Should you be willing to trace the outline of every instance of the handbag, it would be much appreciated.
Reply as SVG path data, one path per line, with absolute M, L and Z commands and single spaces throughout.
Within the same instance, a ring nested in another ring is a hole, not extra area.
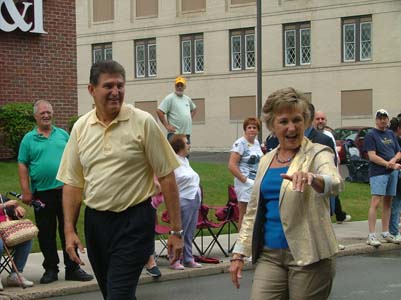
M 36 226 L 32 221 L 28 219 L 10 220 L 6 212 L 5 203 L 2 196 L 0 195 L 1 202 L 2 204 L 6 219 L 6 221 L 0 223 L 0 235 L 4 242 L 8 247 L 12 247 L 19 244 L 32 239 L 37 236 L 39 230 Z

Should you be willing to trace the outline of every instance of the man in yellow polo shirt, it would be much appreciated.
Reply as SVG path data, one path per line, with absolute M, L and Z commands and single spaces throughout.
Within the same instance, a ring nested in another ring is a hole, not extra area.
M 155 212 L 150 203 L 150 197 L 156 192 L 153 178 L 155 174 L 159 179 L 171 221 L 171 229 L 169 240 L 169 249 L 171 260 L 178 260 L 182 254 L 183 245 L 177 187 L 173 170 L 179 166 L 174 153 L 152 116 L 146 112 L 123 104 L 125 91 L 125 69 L 116 61 L 101 61 L 91 67 L 88 89 L 95 102 L 95 109 L 79 118 L 74 127 L 64 152 L 57 178 L 65 184 L 63 190 L 63 205 L 65 220 L 66 247 L 71 259 L 82 264 L 74 250 L 77 246 L 83 252 L 83 247 L 75 230 L 83 195 L 86 206 L 85 215 L 85 236 L 89 259 L 103 295 L 104 299 L 119 299 L 124 300 L 135 299 L 136 286 L 142 269 L 149 257 L 153 253 L 154 239 Z

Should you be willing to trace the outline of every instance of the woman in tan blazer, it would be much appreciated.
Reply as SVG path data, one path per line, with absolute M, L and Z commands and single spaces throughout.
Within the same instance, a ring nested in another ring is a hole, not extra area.
M 263 108 L 264 120 L 268 129 L 276 135 L 280 143 L 278 147 L 264 156 L 260 162 L 251 198 L 232 257 L 230 270 L 233 283 L 238 289 L 245 257 L 252 255 L 253 263 L 257 262 L 251 295 L 252 300 L 288 299 L 295 300 L 323 300 L 328 298 L 335 273 L 335 261 L 334 257 L 338 250 L 338 246 L 329 213 L 329 196 L 338 194 L 344 185 L 334 163 L 334 154 L 331 149 L 319 144 L 314 144 L 304 136 L 304 132 L 310 125 L 310 114 L 307 101 L 302 94 L 292 88 L 286 88 L 277 91 L 269 96 Z

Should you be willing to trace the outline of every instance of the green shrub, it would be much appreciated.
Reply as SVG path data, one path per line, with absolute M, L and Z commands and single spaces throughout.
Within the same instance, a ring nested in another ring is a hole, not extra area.
M 5 145 L 14 151 L 14 154 L 17 155 L 18 153 L 20 143 L 23 137 L 26 133 L 34 128 L 35 124 L 35 120 L 33 116 L 33 107 L 32 103 L 10 103 L 0 106 L 0 131 L 4 137 Z
M 71 133 L 71 131 L 73 127 L 73 126 L 77 120 L 78 120 L 80 116 L 75 115 L 71 117 L 70 117 L 68 121 L 67 128 L 69 133 Z

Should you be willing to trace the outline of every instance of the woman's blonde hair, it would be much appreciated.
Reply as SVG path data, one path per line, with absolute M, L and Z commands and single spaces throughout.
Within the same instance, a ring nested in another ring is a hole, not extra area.
M 268 129 L 271 131 L 273 130 L 273 124 L 276 113 L 284 109 L 288 109 L 292 111 L 297 110 L 301 111 L 304 118 L 305 127 L 309 127 L 311 123 L 310 121 L 311 117 L 311 113 L 308 107 L 310 101 L 300 92 L 291 87 L 287 87 L 276 91 L 269 95 L 263 107 L 262 113 L 262 117 Z

